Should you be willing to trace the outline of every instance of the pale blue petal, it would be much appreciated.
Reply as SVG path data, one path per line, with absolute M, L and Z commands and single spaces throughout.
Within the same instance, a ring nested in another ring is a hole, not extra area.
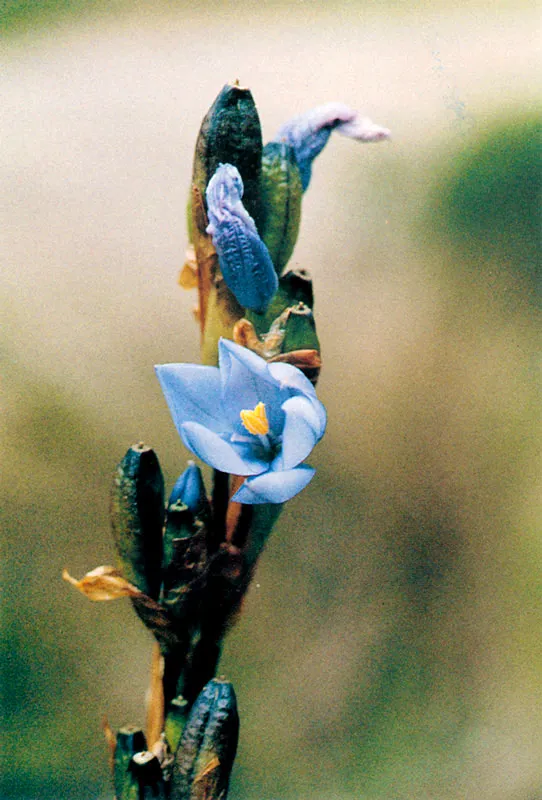
M 304 114 L 298 116 L 291 119 L 282 126 L 275 137 L 275 141 L 283 141 L 293 147 L 302 179 L 303 190 L 306 190 L 310 182 L 312 161 L 323 149 L 327 143 L 333 129 L 343 123 L 349 123 L 356 118 L 356 113 L 346 105 L 332 102 L 312 109 Z
M 298 396 L 290 399 L 283 406 L 286 418 L 283 433 L 281 450 L 271 464 L 271 470 L 288 470 L 296 466 L 306 459 L 321 437 L 320 430 L 320 421 L 318 415 L 309 399 Z
M 295 396 L 300 393 L 312 402 L 313 408 L 319 419 L 319 423 L 317 427 L 318 433 L 318 439 L 322 438 L 326 425 L 326 413 L 325 408 L 322 403 L 318 400 L 314 387 L 305 375 L 298 368 L 281 362 L 269 364 L 269 371 L 279 382 L 282 390 L 288 389 Z
M 268 364 L 269 373 L 277 382 L 281 389 L 291 389 L 308 396 L 316 396 L 316 392 L 313 385 L 300 369 L 292 365 L 279 362 Z
M 175 425 L 180 434 L 180 426 L 184 423 L 190 421 L 197 421 L 211 430 L 218 432 L 223 431 L 226 425 L 223 419 L 221 404 L 221 387 L 219 368 L 192 364 L 166 364 L 156 366 L 155 370 Z
M 226 209 L 230 211 L 240 202 L 244 192 L 244 188 L 242 178 L 237 168 L 230 164 L 219 164 L 219 166 L 210 180 L 206 190 L 206 196 L 209 220 L 220 220 L 222 211 Z
M 238 502 L 246 504 L 277 503 L 284 503 L 300 492 L 310 481 L 315 473 L 314 469 L 305 464 L 294 469 L 280 472 L 266 472 L 256 477 L 248 478 L 241 486 L 232 499 Z
M 266 361 L 250 350 L 225 339 L 219 341 L 219 360 L 222 385 L 222 396 L 223 412 L 228 424 L 240 434 L 247 433 L 240 420 L 239 413 L 241 409 L 252 409 L 260 402 L 265 403 L 267 416 L 272 433 L 280 435 L 284 421 L 284 415 L 280 407 L 289 394 L 280 391 L 279 384 L 272 375 Z
M 268 463 L 257 458 L 251 453 L 245 452 L 241 455 L 234 445 L 222 438 L 218 434 L 195 422 L 187 422 L 181 426 L 180 435 L 186 447 L 203 461 L 214 468 L 223 472 L 239 475 L 255 475 L 259 474 L 268 468 Z
M 223 383 L 225 379 L 230 368 L 230 363 L 233 358 L 246 368 L 248 373 L 268 382 L 274 382 L 274 379 L 270 376 L 268 363 L 261 357 L 251 350 L 236 343 L 228 339 L 220 338 L 219 343 L 219 360 L 221 376 Z
M 243 188 L 241 176 L 236 168 L 228 164 L 221 164 L 212 177 L 206 191 L 209 224 L 207 230 L 211 237 L 218 256 L 221 271 L 227 285 L 242 306 L 260 313 L 264 312 L 278 287 L 278 278 L 267 248 L 259 235 L 254 221 L 241 202 Z

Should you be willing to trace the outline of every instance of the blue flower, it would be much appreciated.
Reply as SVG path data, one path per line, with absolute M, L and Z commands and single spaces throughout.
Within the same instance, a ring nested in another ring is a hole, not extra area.
M 274 141 L 279 142 L 285 142 L 293 147 L 301 176 L 303 189 L 305 192 L 310 182 L 313 160 L 325 147 L 333 130 L 345 136 L 365 142 L 373 142 L 388 138 L 391 134 L 389 130 L 373 123 L 370 119 L 358 116 L 356 112 L 344 104 L 332 102 L 315 108 L 304 114 L 293 118 L 284 124 L 279 130 Z
M 259 313 L 264 312 L 278 287 L 278 279 L 270 256 L 266 246 L 259 235 L 254 221 L 242 204 L 243 186 L 242 178 L 236 167 L 229 164 L 220 164 L 207 186 L 206 194 L 209 223 L 207 230 L 211 237 L 218 256 L 221 272 L 228 287 L 241 305 Z
M 219 343 L 219 368 L 192 364 L 173 364 L 156 366 L 156 371 L 174 422 L 185 446 L 206 463 L 219 471 L 247 477 L 232 499 L 245 504 L 281 503 L 291 498 L 305 487 L 314 475 L 313 468 L 302 464 L 324 433 L 326 422 L 325 409 L 318 399 L 311 383 L 298 368 L 282 363 L 268 363 L 254 352 L 222 338 Z

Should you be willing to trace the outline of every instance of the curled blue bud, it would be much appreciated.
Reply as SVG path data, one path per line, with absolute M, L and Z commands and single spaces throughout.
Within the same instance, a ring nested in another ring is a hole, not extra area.
M 359 117 L 356 112 L 344 104 L 332 102 L 315 108 L 304 114 L 293 118 L 284 124 L 279 130 L 274 141 L 287 143 L 294 149 L 302 180 L 303 190 L 307 189 L 311 176 L 312 161 L 323 149 L 327 143 L 332 131 L 335 130 L 345 136 L 365 142 L 371 142 L 389 138 L 391 132 L 386 128 L 376 125 L 367 118 Z
M 177 480 L 174 486 L 168 501 L 168 506 L 173 505 L 179 500 L 187 506 L 194 516 L 197 516 L 200 512 L 206 508 L 208 503 L 203 478 L 200 468 L 191 460 L 186 469 Z
M 242 204 L 243 183 L 237 168 L 228 164 L 220 164 L 207 187 L 206 194 L 209 223 L 207 230 L 211 237 L 218 256 L 221 271 L 228 287 L 241 305 L 258 313 L 263 313 L 277 290 L 278 280 L 269 252 L 259 235 L 254 221 Z

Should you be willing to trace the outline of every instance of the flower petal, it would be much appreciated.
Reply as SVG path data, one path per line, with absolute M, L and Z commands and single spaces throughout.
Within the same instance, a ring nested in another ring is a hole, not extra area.
M 101 566 L 88 573 L 81 579 L 77 580 L 70 575 L 65 568 L 62 574 L 63 579 L 70 583 L 89 598 L 94 601 L 106 601 L 128 596 L 131 597 L 137 597 L 142 596 L 141 591 L 136 587 L 128 582 L 116 568 L 109 566 Z
M 218 257 L 221 270 L 227 285 L 242 306 L 260 313 L 264 312 L 278 287 L 278 278 L 267 248 L 259 235 L 254 221 L 241 202 L 243 191 L 242 179 L 236 167 L 229 164 L 221 164 L 209 182 L 206 193 L 209 222 L 207 232 L 211 235 Z
M 326 422 L 326 413 L 325 408 L 322 403 L 318 400 L 314 387 L 305 375 L 297 368 L 291 365 L 278 362 L 269 365 L 269 370 L 273 377 L 279 382 L 281 389 L 289 389 L 293 396 L 298 396 L 298 392 L 311 401 L 315 412 L 318 416 L 319 420 L 318 432 L 318 440 L 322 437 L 325 430 Z
M 248 452 L 246 448 L 240 453 L 235 446 L 201 424 L 194 422 L 187 422 L 181 425 L 180 434 L 185 446 L 210 466 L 223 472 L 239 475 L 256 475 L 268 469 L 268 463 L 256 457 L 252 451 Z
M 300 369 L 290 364 L 277 362 L 269 364 L 268 370 L 271 375 L 277 382 L 281 389 L 293 389 L 302 394 L 316 397 L 316 392 L 313 385 Z
M 274 141 L 284 141 L 294 149 L 302 180 L 303 190 L 307 190 L 311 177 L 311 166 L 314 159 L 323 149 L 327 143 L 333 129 L 341 122 L 350 122 L 355 116 L 355 112 L 343 104 L 337 103 L 330 103 L 314 108 L 303 114 L 295 117 L 286 122 L 279 130 Z
M 242 409 L 254 409 L 259 402 L 264 402 L 271 431 L 277 436 L 281 433 L 284 420 L 284 416 L 281 405 L 289 396 L 289 392 L 282 391 L 279 383 L 273 376 L 266 361 L 251 350 L 222 338 L 219 343 L 219 360 L 222 385 L 222 395 L 223 413 L 229 424 L 239 435 L 247 434 L 238 415 Z
M 390 130 L 376 125 L 366 118 L 358 118 L 357 112 L 342 103 L 332 102 L 312 109 L 304 114 L 293 118 L 284 124 L 278 132 L 275 141 L 284 141 L 294 148 L 295 153 L 302 179 L 303 191 L 307 189 L 311 176 L 312 162 L 325 146 L 333 130 L 336 130 L 344 135 L 365 142 L 378 141 L 390 137 Z
M 294 469 L 278 472 L 266 472 L 259 476 L 247 478 L 231 500 L 246 504 L 277 503 L 284 503 L 300 492 L 310 481 L 315 473 L 314 469 L 305 464 Z
M 221 386 L 219 368 L 192 364 L 166 364 L 156 366 L 155 370 L 174 422 L 179 432 L 182 424 L 189 421 L 196 421 L 216 432 L 222 432 L 226 426 L 223 418 L 221 406 Z
M 276 471 L 290 470 L 305 460 L 321 437 L 323 433 L 320 417 L 310 399 L 298 396 L 290 399 L 283 404 L 285 415 L 281 450 L 272 463 L 271 470 Z
M 368 143 L 380 141 L 391 138 L 391 130 L 374 123 L 368 117 L 356 117 L 353 120 L 339 124 L 336 129 L 338 133 L 349 138 Z

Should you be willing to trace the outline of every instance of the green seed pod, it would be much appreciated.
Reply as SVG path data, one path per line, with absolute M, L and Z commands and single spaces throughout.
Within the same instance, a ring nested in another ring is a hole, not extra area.
M 244 316 L 253 324 L 256 334 L 262 336 L 268 333 L 273 323 L 289 308 L 301 302 L 310 308 L 313 308 L 313 299 L 312 282 L 307 270 L 288 270 L 279 280 L 279 288 L 264 314 L 257 314 L 247 309 Z
M 134 754 L 146 748 L 146 741 L 142 730 L 133 726 L 125 726 L 118 731 L 116 741 L 113 764 L 113 773 L 115 796 L 117 800 L 139 800 L 139 787 L 138 782 L 130 767 L 132 758 Z
M 199 601 L 200 593 L 203 585 L 207 563 L 206 531 L 200 522 L 194 522 L 192 532 L 182 537 L 171 539 L 171 559 L 164 573 L 162 596 L 162 604 L 176 621 L 185 621 L 189 628 L 193 623 L 190 617 Z
M 301 205 L 303 192 L 301 179 L 293 148 L 284 143 L 272 142 L 264 146 L 262 160 L 261 192 L 262 204 L 262 219 L 261 236 L 267 247 L 277 273 L 280 275 L 290 258 L 297 240 L 301 216 Z
M 188 702 L 181 694 L 171 701 L 168 712 L 165 719 L 164 732 L 169 748 L 172 753 L 176 753 L 179 745 L 186 722 L 189 710 Z
M 170 800 L 226 800 L 230 774 L 237 748 L 239 724 L 235 694 L 231 683 L 218 679 L 213 679 L 204 688 L 196 700 L 189 715 L 175 758 L 172 774 Z
M 174 551 L 174 540 L 179 539 L 184 539 L 190 536 L 194 533 L 194 516 L 188 507 L 180 499 L 169 505 L 167 510 L 166 521 L 163 540 L 163 570 L 167 569 L 173 559 Z
M 259 118 L 251 92 L 247 89 L 236 85 L 227 84 L 222 89 L 203 120 L 196 144 L 193 169 L 193 184 L 201 191 L 203 198 L 208 183 L 220 164 L 230 164 L 238 168 L 242 178 L 244 187 L 243 204 L 258 226 L 261 219 L 260 202 L 260 183 L 262 148 L 262 136 Z
M 166 800 L 166 791 L 159 759 L 151 752 L 146 750 L 134 754 L 130 765 L 130 769 L 137 781 L 139 790 L 138 800 Z
M 119 558 L 121 569 L 125 577 L 145 594 L 154 599 L 158 599 L 161 582 L 162 544 L 162 532 L 164 520 L 164 480 L 157 457 L 152 449 L 140 443 L 131 447 L 117 467 L 112 485 L 110 510 L 113 535 Z
M 282 344 L 282 352 L 286 353 L 298 350 L 315 350 L 319 351 L 320 347 L 313 314 L 311 309 L 302 302 L 290 309 L 285 326 L 284 338 Z

